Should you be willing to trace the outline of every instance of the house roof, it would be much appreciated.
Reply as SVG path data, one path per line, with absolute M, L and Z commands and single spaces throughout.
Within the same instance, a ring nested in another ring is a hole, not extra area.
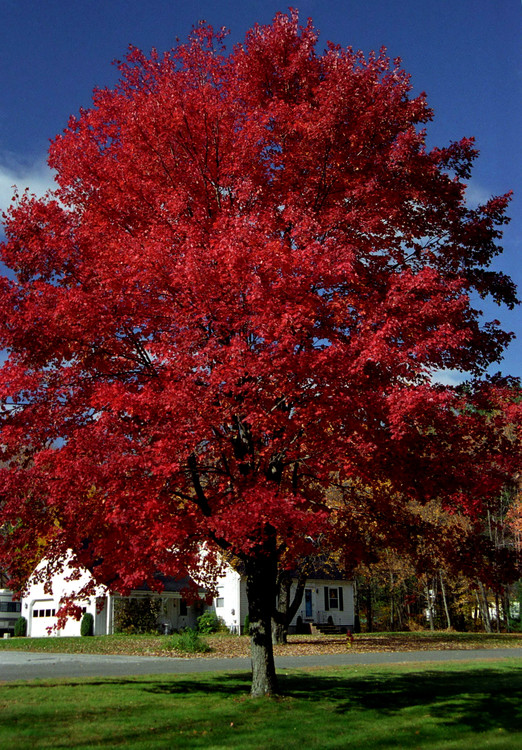
M 204 592 L 206 590 L 197 585 L 194 580 L 187 576 L 181 579 L 177 579 L 173 577 L 156 574 L 155 579 L 161 582 L 163 591 L 168 592 L 181 592 L 190 589 L 196 589 L 200 592 Z M 134 591 L 144 592 L 144 591 L 152 593 L 153 590 L 146 584 L 142 584 L 144 585 L 135 587 Z

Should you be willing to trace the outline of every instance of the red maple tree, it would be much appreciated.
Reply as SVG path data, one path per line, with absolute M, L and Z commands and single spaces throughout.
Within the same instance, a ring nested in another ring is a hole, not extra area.
M 368 56 L 330 44 L 320 55 L 312 22 L 302 28 L 294 11 L 247 33 L 245 42 L 227 53 L 222 35 L 201 24 L 187 42 L 162 55 L 130 49 L 114 90 L 95 90 L 92 107 L 80 112 L 50 147 L 49 165 L 56 171 L 57 189 L 43 200 L 24 194 L 8 213 L 1 260 L 14 272 L 0 281 L 0 345 L 9 353 L 0 371 L 1 425 L 1 555 L 21 581 L 42 555 L 53 569 L 73 549 L 73 565 L 87 565 L 96 579 L 124 593 L 144 582 L 157 587 L 157 573 L 185 576 L 202 566 L 201 547 L 209 576 L 220 551 L 240 560 L 247 582 L 253 658 L 253 695 L 277 691 L 269 628 L 277 569 L 315 551 L 312 541 L 344 530 L 342 504 L 329 502 L 330 483 L 393 487 L 386 497 L 429 498 L 443 490 L 448 501 L 472 508 L 484 493 L 496 491 L 503 471 L 498 466 L 485 488 L 470 471 L 461 437 L 478 416 L 460 407 L 459 393 L 430 381 L 434 368 L 453 368 L 479 375 L 499 357 L 509 337 L 495 323 L 483 325 L 469 298 L 474 291 L 513 306 L 516 294 L 509 278 L 486 268 L 495 254 L 509 196 L 495 198 L 475 210 L 465 204 L 465 182 L 476 152 L 471 138 L 428 151 L 422 127 L 432 116 L 424 95 L 412 97 L 409 76 L 383 53 Z

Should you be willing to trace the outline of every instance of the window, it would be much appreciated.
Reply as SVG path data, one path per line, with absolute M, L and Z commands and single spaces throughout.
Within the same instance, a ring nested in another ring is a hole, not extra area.
M 216 608 L 223 608 L 224 606 L 224 598 L 222 597 L 218 597 L 217 599 L 216 597 L 215 604 Z
M 48 617 L 55 616 L 57 610 L 53 609 L 34 609 L 33 612 L 33 618 L 43 618 Z
M 180 616 L 186 616 L 187 614 L 187 602 L 183 599 L 181 599 L 180 602 L 180 613 L 179 611 Z
M 2 601 L 4 602 L 0 602 L 0 612 L 21 612 L 21 602 L 8 602 Z
M 324 595 L 325 611 L 336 610 L 343 611 L 344 608 L 343 603 L 343 587 L 324 587 Z

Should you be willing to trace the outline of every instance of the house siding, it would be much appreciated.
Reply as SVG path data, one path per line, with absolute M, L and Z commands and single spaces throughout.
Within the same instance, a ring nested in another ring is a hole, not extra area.
M 215 612 L 218 617 L 222 619 L 231 632 L 238 633 L 242 632 L 242 628 L 244 623 L 244 618 L 248 610 L 245 609 L 246 595 L 246 589 L 240 576 L 234 569 L 228 568 L 222 576 L 220 576 L 217 582 L 217 595 L 214 599 L 211 607 Z M 245 587 L 245 595 L 243 596 L 242 591 Z
M 69 618 L 63 626 L 59 629 L 56 613 L 60 607 L 60 601 L 62 597 L 72 594 L 90 581 L 90 575 L 86 570 L 79 580 L 68 581 L 67 576 L 72 572 L 65 567 L 64 572 L 53 577 L 49 589 L 44 582 L 33 582 L 29 584 L 28 593 L 22 600 L 22 611 L 27 620 L 27 635 L 31 637 L 66 636 L 80 636 L 81 620 Z M 102 614 L 97 612 L 97 599 L 106 608 L 107 602 L 104 590 L 100 589 L 99 595 L 77 603 L 85 612 L 90 612 L 94 618 L 95 627 L 94 631 L 95 635 L 99 634 L 104 619 Z M 107 620 L 105 615 L 105 629 Z
M 12 591 L 5 588 L 0 588 L 0 637 L 14 635 L 14 627 L 16 622 L 23 613 L 21 603 L 14 600 Z
M 299 608 L 290 625 L 289 632 L 296 632 L 302 628 L 314 624 L 332 624 L 347 630 L 354 628 L 354 603 L 353 584 L 348 581 L 336 581 L 321 579 L 311 579 L 307 581 L 306 587 L 311 593 L 311 614 L 307 614 L 305 594 Z M 222 618 L 227 627 L 233 632 L 244 634 L 245 619 L 248 613 L 248 603 L 246 589 L 246 580 L 241 578 L 238 573 L 230 569 L 217 582 L 218 596 L 213 603 L 213 607 L 217 615 Z M 331 588 L 337 589 L 337 601 L 340 606 L 326 610 L 324 604 L 325 589 Z M 217 608 L 216 601 L 223 599 L 223 606 Z M 294 595 L 296 587 L 293 583 L 291 590 L 291 599 Z
M 353 584 L 348 581 L 336 581 L 321 579 L 309 579 L 306 584 L 302 602 L 290 625 L 290 632 L 296 632 L 301 625 L 326 624 L 330 623 L 341 628 L 354 629 L 354 599 Z M 328 593 L 331 588 L 338 591 L 338 606 L 334 608 L 325 607 L 325 589 Z M 311 612 L 306 610 L 306 590 L 311 591 Z M 291 597 L 295 592 L 295 584 L 291 590 Z
M 212 609 L 232 632 L 241 634 L 245 632 L 245 620 L 248 613 L 246 582 L 236 571 L 229 567 L 217 580 L 215 597 L 207 607 L 202 600 L 184 607 L 180 591 L 164 590 L 159 596 L 162 602 L 161 614 L 158 619 L 158 631 L 167 633 L 196 625 L 198 616 L 206 609 Z M 22 601 L 22 614 L 28 619 L 27 635 L 31 637 L 62 636 L 80 636 L 81 621 L 71 618 L 58 630 L 56 614 L 60 606 L 61 598 L 72 594 L 90 580 L 89 574 L 86 570 L 81 578 L 72 582 L 66 580 L 71 571 L 66 566 L 64 572 L 54 577 L 49 587 L 42 582 L 33 581 Z M 302 602 L 290 625 L 289 632 L 301 632 L 312 625 L 330 623 L 344 629 L 354 629 L 354 604 L 353 585 L 350 581 L 320 579 L 314 578 L 307 581 Z M 112 634 L 114 625 L 114 606 L 119 597 L 100 587 L 96 594 L 86 601 L 78 602 L 79 606 L 94 616 L 94 635 Z M 150 591 L 134 591 L 130 598 L 137 598 L 151 595 Z M 291 596 L 295 594 L 295 585 L 292 585 Z M 330 589 L 334 591 L 333 595 L 328 594 Z

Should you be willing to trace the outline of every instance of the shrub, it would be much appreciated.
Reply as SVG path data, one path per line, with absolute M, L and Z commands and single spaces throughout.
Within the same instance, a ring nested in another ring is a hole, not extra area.
M 94 636 L 94 618 L 92 614 L 87 611 L 83 616 L 81 621 L 80 632 L 81 636 Z
M 197 620 L 197 631 L 204 634 L 211 634 L 223 629 L 223 623 L 214 611 L 208 610 L 201 615 Z
M 16 621 L 14 627 L 14 636 L 19 637 L 25 637 L 27 634 L 27 621 L 25 617 L 21 616 Z
M 250 626 L 249 615 L 247 614 L 244 619 L 243 634 L 249 635 L 250 633 Z
M 158 618 L 160 614 L 162 605 L 159 597 L 146 596 L 137 598 L 124 598 L 115 600 L 114 617 L 114 628 L 117 633 L 135 634 L 156 633 L 158 629 Z
M 181 653 L 205 653 L 210 651 L 211 649 L 207 642 L 201 638 L 199 634 L 195 629 L 187 628 L 178 633 L 173 636 L 170 646 L 170 648 Z
M 518 633 L 522 632 L 522 623 L 520 618 L 509 618 L 508 623 L 509 623 L 508 632 L 513 632 Z

